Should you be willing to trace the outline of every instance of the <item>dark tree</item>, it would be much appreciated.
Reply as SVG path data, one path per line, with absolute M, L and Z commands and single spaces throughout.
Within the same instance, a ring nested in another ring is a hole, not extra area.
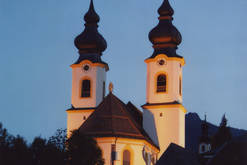
M 56 146 L 61 152 L 65 152 L 66 148 L 66 145 L 65 145 L 67 138 L 66 129 L 57 129 L 57 130 L 54 136 L 51 136 L 48 141 L 49 144 L 52 144 Z
M 66 130 L 58 129 L 55 134 L 54 136 L 50 137 L 48 141 L 45 139 L 40 138 L 42 137 L 36 137 L 33 142 L 31 146 L 30 145 L 30 150 L 32 154 L 32 164 L 35 165 L 50 165 L 48 164 L 55 165 L 53 164 L 65 165 L 66 159 L 66 152 L 65 148 L 66 136 Z
M 54 154 L 48 154 L 53 156 L 49 158 L 50 162 L 54 165 L 54 164 L 58 164 L 63 165 L 61 164 L 66 164 L 67 153 L 66 150 L 66 139 L 67 141 L 66 129 L 58 129 L 55 134 L 55 135 L 49 138 L 47 145 L 47 149 L 50 149 L 48 150 Z
M 46 163 L 47 163 L 47 144 L 46 140 L 40 137 L 36 137 L 33 141 L 30 147 L 30 151 L 32 154 L 32 164 L 35 165 L 42 165 Z
M 15 137 L 11 135 L 8 134 L 7 130 L 3 128 L 1 122 L 0 124 L 0 165 L 18 165 L 22 164 L 29 165 L 52 165 L 57 164 L 62 165 L 66 165 L 66 152 L 65 148 L 66 136 L 66 130 L 63 130 L 59 129 L 54 136 L 50 137 L 49 140 L 44 139 L 40 137 L 36 137 L 31 144 L 32 145 L 27 145 L 26 141 L 20 136 Z
M 0 122 L 0 164 L 6 164 L 8 156 L 8 155 L 10 152 L 10 145 L 13 138 L 13 137 L 8 134 L 7 129 L 3 128 L 2 124 Z
M 56 164 L 63 165 L 104 165 L 104 161 L 102 157 L 102 152 L 97 143 L 93 138 L 79 134 L 78 131 L 73 132 L 72 136 L 67 141 L 66 134 L 66 130 L 58 129 L 54 136 L 50 137 L 49 140 L 39 137 L 34 138 L 33 142 L 29 145 L 27 145 L 26 141 L 19 135 L 15 137 L 8 134 L 7 130 L 2 127 L 2 124 L 0 124 L 0 165 L 47 165 L 52 165 Z
M 8 165 L 18 165 L 20 164 L 31 165 L 31 152 L 30 152 L 26 142 L 21 136 L 17 135 L 17 137 L 14 137 L 11 142 L 9 148 L 10 151 L 7 156 Z
M 73 132 L 71 136 L 67 141 L 67 149 L 69 164 L 72 165 L 104 165 L 104 161 L 102 157 L 102 152 L 97 143 L 93 138 L 80 134 L 78 130 L 77 130 Z

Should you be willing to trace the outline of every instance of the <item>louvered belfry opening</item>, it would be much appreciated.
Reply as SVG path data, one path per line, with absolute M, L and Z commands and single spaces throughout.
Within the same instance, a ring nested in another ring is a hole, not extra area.
M 91 95 L 90 89 L 91 90 L 90 80 L 83 80 L 82 82 L 81 97 L 85 98 L 86 97 L 90 97 Z
M 165 74 L 162 74 L 158 76 L 157 79 L 157 92 L 166 92 L 166 84 L 167 86 L 166 82 L 166 78 L 167 79 Z

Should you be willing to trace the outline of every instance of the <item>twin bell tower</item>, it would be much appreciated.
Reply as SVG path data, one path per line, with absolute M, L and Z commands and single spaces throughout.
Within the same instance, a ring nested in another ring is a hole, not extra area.
M 185 63 L 184 58 L 176 53 L 177 48 L 182 40 L 181 34 L 172 23 L 174 11 L 170 5 L 169 0 L 164 0 L 158 11 L 159 16 L 158 19 L 159 20 L 158 25 L 151 30 L 149 34 L 149 39 L 153 46 L 153 54 L 145 60 L 147 67 L 146 92 L 146 103 L 142 107 L 143 111 L 142 116 L 142 127 L 156 145 L 159 146 L 160 151 L 158 157 L 166 150 L 170 143 L 175 143 L 184 147 L 185 143 L 185 115 L 186 111 L 182 103 L 183 99 L 182 84 L 183 78 L 182 69 Z M 103 37 L 98 31 L 98 23 L 100 19 L 98 15 L 95 11 L 93 1 L 91 0 L 90 6 L 88 12 L 84 15 L 85 27 L 82 33 L 76 37 L 74 43 L 78 50 L 79 56 L 78 60 L 73 64 L 71 65 L 72 71 L 72 97 L 71 101 L 72 107 L 67 111 L 68 117 L 67 124 L 68 136 L 70 135 L 70 131 L 77 129 L 85 122 L 104 99 L 105 95 L 106 73 L 109 69 L 108 64 L 101 59 L 102 54 L 107 47 L 107 43 Z

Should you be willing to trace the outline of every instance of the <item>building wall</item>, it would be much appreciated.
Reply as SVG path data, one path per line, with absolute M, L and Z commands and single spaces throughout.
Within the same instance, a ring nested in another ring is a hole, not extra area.
M 167 148 L 171 142 L 179 145 L 183 147 L 185 146 L 185 109 L 182 107 L 174 107 L 170 106 L 172 107 L 154 108 L 144 109 L 143 114 L 143 116 L 145 120 L 143 124 L 144 128 L 155 143 L 158 143 L 160 150 L 158 157 L 160 157 Z M 149 119 L 152 118 L 152 120 L 146 120 Z M 154 129 L 155 127 L 155 131 L 154 133 Z
M 94 64 L 88 60 L 84 60 L 79 64 L 74 64 L 70 67 L 72 67 L 72 97 L 71 101 L 72 105 L 76 108 L 81 108 L 96 107 L 100 104 L 103 99 L 103 88 L 104 88 L 103 84 L 106 80 L 106 71 L 105 67 L 99 64 Z M 87 98 L 82 98 L 81 95 L 81 91 L 82 83 L 83 79 L 89 79 L 91 82 L 91 96 Z M 83 66 L 86 65 L 86 64 L 90 66 L 90 70 L 86 71 L 83 70 Z
M 184 147 L 185 143 L 185 115 L 186 109 L 180 104 L 170 104 L 176 101 L 177 102 L 182 103 L 182 91 L 180 94 L 180 85 L 182 90 L 182 67 L 184 64 L 184 59 L 172 57 L 168 57 L 164 54 L 160 54 L 153 59 L 148 59 L 144 61 L 147 63 L 147 76 L 146 97 L 146 101 L 148 104 L 143 106 L 143 126 L 146 131 L 152 139 L 160 147 L 160 151 L 159 158 L 167 148 L 172 142 Z M 166 74 L 166 92 L 157 92 L 157 79 L 160 74 Z M 162 65 L 159 63 L 162 59 L 163 61 Z
M 83 108 L 83 110 L 68 110 L 67 113 L 67 135 L 69 138 L 71 131 L 72 131 L 79 128 L 84 122 L 91 114 L 94 110 L 95 109 L 85 109 L 88 108 L 95 108 L 102 102 L 103 98 L 103 93 L 105 86 L 103 85 L 106 80 L 106 66 L 98 63 L 92 63 L 92 62 L 88 60 L 84 60 L 79 64 L 75 64 L 71 65 L 72 71 L 72 91 L 71 104 L 72 104 L 74 108 Z M 81 97 L 82 81 L 85 79 L 89 79 L 91 84 L 90 83 L 91 89 L 91 96 L 87 98 L 88 97 Z M 82 68 L 86 65 L 90 66 L 89 67 L 89 70 L 86 71 Z
M 70 110 L 68 111 L 67 112 L 67 137 L 70 137 L 72 131 L 78 129 L 79 129 L 79 128 L 88 118 L 93 112 L 95 110 Z
M 105 160 L 105 164 L 107 165 L 111 165 L 111 145 L 116 143 L 117 159 L 114 163 L 114 165 L 123 165 L 123 153 L 125 149 L 130 151 L 131 155 L 131 165 L 146 165 L 142 155 L 142 152 L 144 145 L 152 152 L 157 154 L 160 151 L 154 147 L 150 145 L 150 144 L 143 140 L 130 139 L 124 138 L 117 138 L 117 140 L 114 136 L 114 138 L 96 138 L 96 140 L 101 149 L 103 153 L 103 157 Z
M 175 60 L 164 55 L 158 55 L 155 59 L 149 60 L 146 61 L 147 65 L 147 72 L 146 93 L 146 102 L 149 103 L 160 103 L 178 101 L 182 104 L 182 95 L 179 94 L 179 81 L 180 77 L 182 82 L 182 65 L 183 65 L 181 60 Z M 166 93 L 158 93 L 156 92 L 157 76 L 162 73 L 167 75 L 167 84 L 168 88 Z M 165 63 L 164 65 L 160 65 L 159 66 L 158 61 L 162 59 L 166 62 Z

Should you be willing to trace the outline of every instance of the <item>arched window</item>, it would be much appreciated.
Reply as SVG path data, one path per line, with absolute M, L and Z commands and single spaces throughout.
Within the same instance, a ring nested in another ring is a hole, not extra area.
M 91 95 L 90 91 L 91 85 L 90 87 L 91 83 L 90 85 L 90 80 L 86 80 L 88 79 L 82 81 L 81 96 L 81 97 L 85 98 L 86 97 L 90 97 Z
M 123 155 L 123 165 L 130 165 L 131 155 L 130 156 L 130 151 L 126 150 L 124 150 Z
M 166 83 L 167 79 L 167 78 L 165 74 L 160 74 L 157 78 L 157 92 L 166 92 L 166 91 L 167 81 Z

